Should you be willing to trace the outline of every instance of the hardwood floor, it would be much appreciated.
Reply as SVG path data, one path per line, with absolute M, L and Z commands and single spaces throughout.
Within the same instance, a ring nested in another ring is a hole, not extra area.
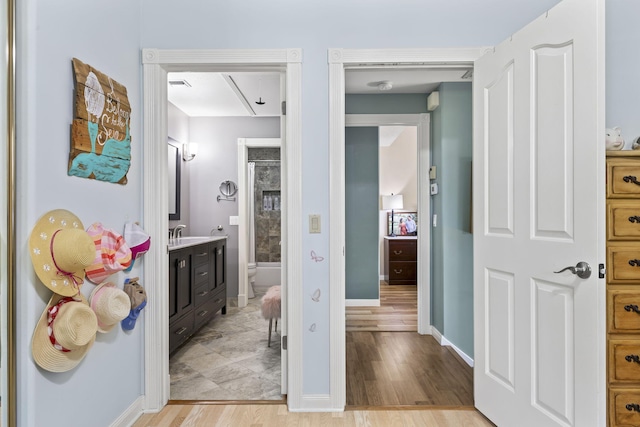
M 372 307 L 350 306 L 346 307 L 346 331 L 417 331 L 417 290 L 416 286 L 404 285 L 398 285 L 390 286 L 384 281 L 380 281 L 380 307 Z
M 440 345 L 431 335 L 420 335 L 416 333 L 417 303 L 416 286 L 389 286 L 383 281 L 380 293 L 381 307 L 347 307 L 346 323 L 347 327 L 346 340 L 347 405 L 351 407 L 422 405 L 442 407 L 473 407 L 473 369 L 450 347 Z M 414 332 L 398 332 L 406 328 Z
M 494 426 L 482 414 L 473 410 L 354 410 L 330 413 L 324 412 L 288 412 L 286 405 L 252 405 L 168 405 L 157 414 L 144 414 L 134 423 L 133 427 L 181 427 L 240 426 L 263 427 L 330 426 L 368 426 L 372 427 L 407 426 L 446 427 L 451 426 L 479 427 Z

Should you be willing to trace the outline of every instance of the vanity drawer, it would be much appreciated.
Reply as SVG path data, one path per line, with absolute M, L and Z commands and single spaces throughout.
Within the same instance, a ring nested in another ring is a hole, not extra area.
M 640 200 L 612 200 L 607 203 L 607 239 L 612 240 L 636 240 L 640 239 Z
M 175 350 L 191 336 L 195 330 L 194 323 L 194 316 L 193 311 L 191 311 L 175 323 L 170 324 L 169 333 L 169 353 L 173 352 Z
M 640 389 L 634 388 L 627 389 L 625 388 L 616 388 L 612 387 L 609 391 L 609 423 L 610 427 L 636 427 L 640 425 Z
M 200 285 L 209 283 L 210 275 L 210 266 L 207 262 L 207 264 L 203 264 L 195 267 L 194 270 L 194 274 L 193 278 L 194 282 L 194 286 L 196 289 Z
M 637 291 L 615 290 L 608 291 L 608 318 L 609 324 L 608 326 L 609 332 L 618 333 L 640 333 L 640 289 Z
M 609 340 L 609 382 L 636 382 L 640 381 L 640 340 Z
M 196 288 L 194 292 L 195 292 L 194 298 L 195 300 L 195 306 L 197 307 L 201 305 L 207 301 L 211 299 L 211 292 L 209 288 L 208 283 L 204 283 Z
M 214 304 L 213 308 L 214 312 L 216 312 L 226 306 L 226 287 L 222 287 L 220 290 L 216 290 L 216 292 L 211 298 Z M 222 314 L 226 314 L 226 310 L 225 309 L 222 313 Z
M 209 250 L 208 245 L 198 245 L 193 248 L 192 259 L 192 264 L 194 265 L 207 264 L 209 261 Z
M 609 244 L 607 248 L 607 278 L 609 284 L 640 283 L 640 245 L 628 243 L 626 244 Z
M 210 320 L 213 316 L 217 310 L 216 308 L 215 299 L 209 299 L 206 303 L 199 307 L 195 308 L 195 328 L 196 330 L 202 326 Z
M 640 163 L 636 159 L 607 159 L 607 198 L 636 198 L 640 197 Z

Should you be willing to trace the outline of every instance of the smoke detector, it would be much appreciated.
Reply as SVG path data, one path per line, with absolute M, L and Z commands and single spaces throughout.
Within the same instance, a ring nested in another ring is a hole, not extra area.
M 378 89 L 381 91 L 387 91 L 392 89 L 393 85 L 394 84 L 390 81 L 386 80 L 385 81 L 381 81 L 378 85 Z

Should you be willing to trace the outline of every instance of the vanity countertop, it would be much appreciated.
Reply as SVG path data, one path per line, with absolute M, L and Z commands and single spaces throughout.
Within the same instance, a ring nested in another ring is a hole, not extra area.
M 184 237 L 180 237 L 173 240 L 169 239 L 168 249 L 170 251 L 196 245 L 220 240 L 227 239 L 227 236 L 188 236 Z

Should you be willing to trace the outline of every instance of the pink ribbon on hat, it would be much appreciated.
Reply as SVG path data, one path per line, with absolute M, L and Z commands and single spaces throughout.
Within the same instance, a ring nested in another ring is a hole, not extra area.
M 71 350 L 65 348 L 57 342 L 54 335 L 52 326 L 53 322 L 59 313 L 61 306 L 68 302 L 74 301 L 73 297 L 64 297 L 58 301 L 58 303 L 48 308 L 48 316 L 47 329 L 50 341 L 54 348 L 60 351 L 65 352 L 70 352 Z
M 62 270 L 57 264 L 55 260 L 54 252 L 53 247 L 53 243 L 56 236 L 60 229 L 56 230 L 51 239 L 50 244 L 50 251 L 53 263 L 57 270 L 57 274 L 65 277 L 70 278 L 73 283 L 75 288 L 78 289 L 83 282 L 82 278 L 73 274 L 73 273 Z

